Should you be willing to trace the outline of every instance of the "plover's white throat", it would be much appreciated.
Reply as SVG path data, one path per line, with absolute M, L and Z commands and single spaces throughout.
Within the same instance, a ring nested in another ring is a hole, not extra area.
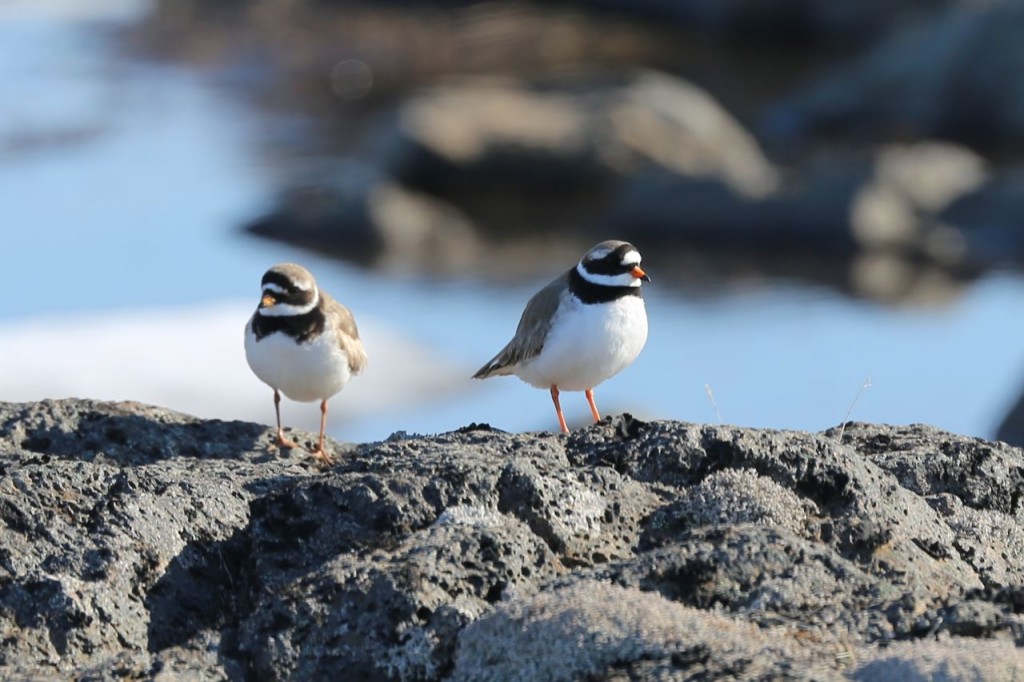
M 318 444 L 311 454 L 322 462 L 329 463 L 331 459 L 324 449 L 327 401 L 342 389 L 352 376 L 361 372 L 367 360 L 351 311 L 318 288 L 311 272 L 296 264 L 286 263 L 271 267 L 262 277 L 262 300 L 245 327 L 245 348 L 248 364 L 257 377 L 273 389 L 277 426 L 277 443 L 283 447 L 298 447 L 284 436 L 280 414 L 280 392 L 299 402 L 320 401 L 321 421 Z
M 562 431 L 569 432 L 559 402 L 559 391 L 584 391 L 595 421 L 601 420 L 593 396 L 593 388 L 633 362 L 645 344 L 648 329 L 646 312 L 641 292 L 641 282 L 651 280 L 640 267 L 641 255 L 630 243 L 606 240 L 587 252 L 576 266 L 553 281 L 532 297 L 525 308 L 513 339 L 489 362 L 473 376 L 480 379 L 511 374 L 536 387 L 549 389 Z

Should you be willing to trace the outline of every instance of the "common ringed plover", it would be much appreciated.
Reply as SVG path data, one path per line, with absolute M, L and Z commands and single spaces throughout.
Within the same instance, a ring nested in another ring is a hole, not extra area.
M 360 373 L 368 361 L 352 313 L 318 287 L 311 273 L 299 264 L 286 263 L 272 266 L 261 278 L 262 297 L 258 306 L 245 328 L 245 347 L 247 362 L 257 377 L 273 389 L 277 426 L 277 444 L 282 447 L 298 447 L 296 443 L 286 438 L 282 429 L 280 411 L 280 392 L 295 401 L 306 402 L 320 401 L 321 419 L 318 446 L 310 453 L 322 463 L 329 464 L 333 460 L 324 449 L 327 401 L 342 389 L 352 376 Z
M 593 388 L 632 363 L 644 346 L 648 331 L 647 317 L 640 284 L 651 280 L 640 266 L 641 254 L 628 242 L 609 240 L 596 245 L 586 253 L 576 266 L 554 280 L 530 299 L 521 317 L 514 338 L 473 376 L 479 379 L 504 375 L 515 375 L 532 386 L 549 389 L 562 432 L 569 432 L 559 401 L 559 391 L 584 391 L 595 422 L 601 419 L 593 398 Z

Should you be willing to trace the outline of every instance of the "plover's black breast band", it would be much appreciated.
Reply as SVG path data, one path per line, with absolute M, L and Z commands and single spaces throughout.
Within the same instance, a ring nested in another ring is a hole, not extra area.
M 295 339 L 301 343 L 309 340 L 324 331 L 327 318 L 319 304 L 309 312 L 304 314 L 285 316 L 265 316 L 258 313 L 254 314 L 252 325 L 253 332 L 257 341 L 271 334 L 280 332 Z

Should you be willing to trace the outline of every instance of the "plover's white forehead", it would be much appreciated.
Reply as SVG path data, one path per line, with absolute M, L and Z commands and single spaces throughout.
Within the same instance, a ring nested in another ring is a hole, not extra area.
M 641 256 L 639 252 L 635 250 L 628 250 L 622 257 L 622 263 L 625 265 L 639 265 L 641 261 Z
M 286 289 L 278 284 L 273 282 L 267 282 L 262 285 L 262 290 L 272 292 L 278 294 L 283 294 L 288 293 Z

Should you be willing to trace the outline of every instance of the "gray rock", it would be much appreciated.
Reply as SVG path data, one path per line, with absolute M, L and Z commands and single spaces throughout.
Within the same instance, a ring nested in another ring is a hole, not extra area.
M 804 2 L 766 2 L 755 0 L 701 0 L 677 3 L 672 0 L 586 0 L 587 4 L 606 9 L 613 9 L 661 22 L 669 22 L 696 29 L 721 39 L 750 41 L 757 44 L 776 43 L 791 48 L 794 44 L 839 43 L 860 43 L 888 30 L 892 27 L 953 4 L 947 1 L 923 0 L 910 0 L 899 2 L 876 0 L 854 3 L 844 3 L 838 0 L 808 0 Z
M 900 31 L 849 64 L 843 64 L 779 104 L 766 117 L 764 132 L 794 138 L 809 134 L 839 131 L 922 138 L 939 137 L 973 141 L 1003 147 L 1010 139 L 1019 142 L 1024 136 L 1024 90 L 1020 76 L 1024 67 L 1024 56 L 1019 49 L 1019 35 L 1024 26 L 1024 7 L 1013 0 L 999 0 L 983 3 L 964 3 Z
M 579 98 L 561 92 L 537 93 L 511 83 L 484 83 L 437 87 L 417 95 L 399 109 L 397 138 L 393 141 L 389 166 L 392 174 L 404 181 L 436 188 L 467 183 L 478 186 L 508 182 L 538 186 L 574 186 L 602 181 L 606 172 L 601 165 L 596 141 L 587 131 L 594 125 Z
M 1015 264 L 1024 261 L 1024 235 L 1018 227 L 1024 222 L 1024 169 L 1014 167 L 995 174 L 990 181 L 954 200 L 939 213 L 938 220 L 956 230 L 957 238 L 962 242 L 964 251 L 973 263 L 987 265 Z
M 366 264 L 448 271 L 487 259 L 498 269 L 513 259 L 503 243 L 532 236 L 545 240 L 545 251 L 551 250 L 552 235 L 574 235 L 586 243 L 607 237 L 610 220 L 621 235 L 655 237 L 660 225 L 671 225 L 660 242 L 690 240 L 702 229 L 719 242 L 737 231 L 744 236 L 757 231 L 745 217 L 781 186 L 781 174 L 742 125 L 710 94 L 685 80 L 653 71 L 637 71 L 614 80 L 569 87 L 532 87 L 514 80 L 473 80 L 423 89 L 398 106 L 393 125 L 382 127 L 378 170 L 361 182 L 351 182 L 349 167 L 326 168 L 314 183 L 286 192 L 274 211 L 248 226 L 255 233 L 338 254 Z M 608 212 L 607 207 L 619 194 L 625 210 Z M 662 193 L 661 177 L 670 180 Z
M 671 526 L 759 523 L 782 526 L 798 534 L 805 534 L 810 520 L 818 511 L 816 506 L 793 493 L 770 478 L 761 476 L 753 469 L 726 469 L 711 474 L 697 485 L 686 489 L 678 501 L 660 509 L 650 520 L 651 525 L 662 529 Z
M 778 171 L 766 159 L 752 136 L 709 94 L 692 83 L 662 73 L 640 71 L 620 82 L 583 89 L 535 89 L 513 82 L 481 82 L 439 87 L 420 93 L 401 107 L 388 165 L 390 174 L 408 183 L 442 192 L 453 187 L 490 187 L 508 184 L 541 190 L 599 186 L 648 166 L 658 166 L 687 177 L 715 179 L 743 196 L 763 197 L 778 185 Z
M 688 81 L 657 72 L 640 72 L 614 96 L 608 116 L 614 131 L 612 139 L 601 139 L 603 144 L 620 145 L 630 153 L 604 149 L 604 153 L 630 169 L 651 163 L 682 176 L 698 179 L 714 179 L 739 196 L 749 199 L 765 198 L 780 186 L 780 172 L 766 157 L 754 137 L 709 93 Z
M 952 205 L 983 186 L 989 175 L 985 161 L 964 147 L 947 143 L 923 142 L 915 144 L 881 147 L 865 157 L 835 156 L 809 164 L 785 184 L 756 195 L 743 196 L 734 185 L 699 182 L 690 174 L 664 171 L 637 175 L 628 182 L 614 210 L 614 221 L 624 225 L 640 222 L 640 230 L 663 239 L 724 244 L 739 237 L 765 247 L 789 246 L 845 253 L 887 251 L 927 258 L 944 264 L 957 264 L 968 258 L 966 240 L 949 222 L 959 216 L 956 226 L 973 227 L 964 209 L 954 212 Z
M 1024 566 L 1007 564 L 1001 559 L 1005 553 L 1016 554 L 1024 549 L 1024 531 L 1017 522 L 1021 515 L 1020 511 L 1010 513 L 996 509 L 976 509 L 956 494 L 942 493 L 928 498 L 929 503 L 944 517 L 945 521 L 958 535 L 957 549 L 971 565 L 991 576 L 994 585 L 1024 584 Z
M 374 171 L 356 182 L 349 166 L 325 170 L 312 185 L 286 192 L 275 211 L 250 225 L 250 230 L 383 268 L 436 272 L 501 270 L 513 261 L 534 262 L 509 251 L 508 243 L 533 237 L 549 248 L 553 235 L 579 240 L 570 253 L 612 233 L 678 254 L 698 249 L 753 256 L 744 266 L 792 277 L 794 261 L 805 266 L 798 274 L 874 300 L 924 302 L 948 301 L 981 270 L 1024 259 L 1024 240 L 1016 229 L 1024 177 L 1013 171 L 993 171 L 981 157 L 961 145 L 927 139 L 854 153 L 830 150 L 785 172 L 768 158 L 753 135 L 711 94 L 684 79 L 653 71 L 637 70 L 615 78 L 540 86 L 509 78 L 465 80 L 420 90 L 397 106 L 397 113 L 381 126 Z M 811 120 L 817 99 L 808 94 L 778 108 L 786 117 Z M 886 106 L 918 101 L 910 97 L 878 97 Z M 846 97 L 847 78 L 843 77 L 835 89 Z M 807 253 L 832 259 L 826 268 Z
M 882 680 L 894 682 L 998 682 L 1024 679 L 1024 654 L 1012 643 L 1004 641 L 984 641 L 956 637 L 947 640 L 916 643 L 899 642 L 882 649 L 870 649 L 859 652 L 857 664 L 851 672 L 850 678 L 863 682 Z
M 245 229 L 256 235 L 283 240 L 385 270 L 428 270 L 436 273 L 462 271 L 478 258 L 481 246 L 476 227 L 471 220 L 453 205 L 441 199 L 386 181 L 366 181 L 352 186 L 334 181 L 328 172 L 315 181 L 301 183 L 282 193 L 272 211 L 248 224 Z
M 794 628 L 758 628 L 742 620 L 683 606 L 659 595 L 606 582 L 581 580 L 570 586 L 501 604 L 467 627 L 460 638 L 452 680 L 566 681 L 599 678 L 614 669 L 626 676 L 633 667 L 642 665 L 645 679 L 713 679 L 725 675 L 751 679 L 778 677 L 807 665 L 809 657 Z
M 1024 124 L 1018 39 L 1024 14 L 1013 0 L 786 1 L 742 0 L 585 0 L 573 3 L 416 3 L 415 13 L 361 4 L 299 0 L 265 13 L 258 1 L 176 15 L 173 1 L 143 21 L 137 39 L 158 56 L 213 65 L 247 100 L 271 106 L 265 152 L 287 178 L 273 211 L 249 224 L 251 231 L 373 267 L 440 274 L 469 271 L 493 279 L 537 276 L 610 234 L 640 242 L 687 266 L 669 268 L 670 278 L 707 285 L 740 277 L 800 278 L 884 302 L 947 302 L 984 270 L 1024 261 L 1020 172 L 993 171 L 981 182 L 976 155 L 938 140 L 979 143 L 998 165 L 1014 161 Z M 624 22 L 620 11 L 658 20 Z M 693 28 L 727 40 L 694 39 Z M 851 57 L 850 41 L 868 51 Z M 538 267 L 537 250 L 553 259 Z M 904 144 L 878 150 L 879 141 Z M 815 79 L 794 90 L 806 73 Z
M 820 435 L 615 418 L 570 434 L 505 434 L 477 424 L 452 433 L 333 448 L 340 463 L 325 472 L 313 468 L 308 457 L 279 455 L 270 429 L 249 423 L 205 421 L 140 404 L 66 400 L 0 405 L 0 654 L 0 676 L 9 679 L 332 679 L 682 679 L 729 676 L 751 679 L 870 679 L 877 674 L 976 676 L 1019 665 L 1013 642 L 1024 641 L 1024 535 L 1019 504 L 1024 488 L 1024 452 L 1008 445 L 957 436 L 923 426 L 896 427 L 853 424 Z M 990 656 L 951 655 L 996 640 Z M 939 651 L 935 637 L 956 643 Z
M 702 248 L 735 253 L 748 251 L 763 263 L 773 254 L 783 262 L 780 271 L 826 281 L 857 296 L 881 301 L 926 303 L 943 302 L 955 297 L 978 272 L 1024 259 L 1024 239 L 1014 226 L 1024 192 L 1024 176 L 1019 171 L 993 170 L 980 156 L 961 145 L 925 140 L 914 144 L 882 146 L 866 154 L 828 154 L 791 173 L 777 189 L 761 197 L 743 196 L 725 183 L 698 178 L 660 168 L 638 172 L 624 181 L 609 210 L 607 219 L 617 233 L 629 234 L 634 241 L 663 244 L 670 249 Z M 825 271 L 793 268 L 809 250 L 834 260 Z M 781 255 L 788 252 L 793 255 L 788 262 Z

